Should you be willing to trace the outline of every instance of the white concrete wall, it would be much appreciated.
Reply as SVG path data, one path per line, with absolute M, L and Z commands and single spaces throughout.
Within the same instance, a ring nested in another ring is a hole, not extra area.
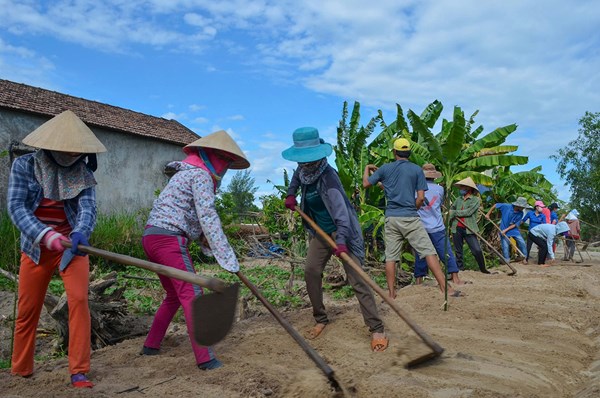
M 106 214 L 125 212 L 135 212 L 141 209 L 149 209 L 155 197 L 155 190 L 161 190 L 167 182 L 167 176 L 163 173 L 166 162 L 183 159 L 182 146 L 136 135 L 92 128 L 97 137 L 107 147 L 107 152 L 98 154 L 98 170 L 94 173 L 99 185 L 96 188 L 99 212 Z M 7 149 L 11 141 L 20 141 L 28 134 L 48 119 L 27 114 L 0 109 L 0 151 Z M 8 157 L 0 159 L 0 204 L 4 210 L 6 206 L 6 194 L 9 174 Z

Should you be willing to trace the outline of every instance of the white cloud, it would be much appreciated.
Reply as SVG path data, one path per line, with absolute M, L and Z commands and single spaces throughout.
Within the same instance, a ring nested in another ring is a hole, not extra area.
M 438 99 L 446 106 L 442 117 L 451 119 L 453 106 L 460 105 L 468 116 L 478 109 L 477 123 L 484 125 L 486 133 L 500 126 L 517 123 L 519 128 L 509 141 L 520 145 L 520 153 L 530 156 L 532 160 L 545 158 L 576 137 L 578 120 L 586 110 L 594 111 L 600 101 L 600 38 L 598 27 L 600 8 L 593 0 L 570 2 L 555 0 L 543 2 L 531 0 L 482 1 L 383 0 L 368 6 L 361 0 L 322 1 L 260 0 L 108 0 L 100 2 L 89 0 L 59 0 L 42 4 L 33 0 L 0 0 L 0 35 L 23 38 L 44 36 L 104 51 L 135 55 L 145 49 L 176 51 L 199 63 L 206 73 L 227 73 L 228 63 L 194 56 L 203 51 L 225 51 L 233 60 L 242 58 L 244 73 L 259 74 L 270 83 L 288 87 L 301 84 L 308 90 L 344 100 L 361 102 L 364 122 L 374 114 L 366 110 L 382 108 L 388 123 L 394 120 L 396 103 L 419 114 L 432 100 Z M 54 64 L 38 52 L 0 37 L 0 73 L 7 78 L 20 74 L 29 81 L 39 81 L 52 70 Z M 270 137 L 261 146 L 241 134 L 235 137 L 249 154 L 261 153 L 253 162 L 257 173 L 277 170 L 282 164 L 276 142 L 281 136 Z M 335 143 L 335 126 L 329 126 L 320 133 L 327 142 Z M 166 116 L 179 119 L 186 116 L 173 107 Z M 210 115 L 211 120 L 227 120 L 226 114 Z M 250 115 L 245 111 L 237 120 L 249 123 Z M 188 111 L 197 112 L 205 108 L 193 104 Z M 209 121 L 201 116 L 193 121 L 199 125 Z M 215 126 L 206 134 L 223 128 Z M 284 140 L 291 146 L 291 135 Z
M 198 112 L 202 110 L 206 109 L 206 106 L 204 105 L 192 104 L 188 106 L 188 109 L 192 112 Z
M 198 118 L 194 118 L 192 122 L 195 123 L 201 124 L 206 123 L 210 120 L 209 119 L 204 117 L 196 117 Z
M 169 120 L 177 120 L 181 118 L 181 115 L 179 115 L 175 113 L 171 112 L 168 112 L 160 116 L 163 118 Z

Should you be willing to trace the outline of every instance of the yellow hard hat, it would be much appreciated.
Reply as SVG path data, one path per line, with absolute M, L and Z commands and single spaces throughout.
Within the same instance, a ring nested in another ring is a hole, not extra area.
M 401 151 L 406 151 L 410 150 L 410 143 L 407 139 L 403 138 L 399 138 L 394 141 L 394 150 Z

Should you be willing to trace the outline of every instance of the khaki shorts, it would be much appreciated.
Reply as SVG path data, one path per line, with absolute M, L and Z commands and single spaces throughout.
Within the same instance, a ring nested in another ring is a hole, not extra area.
M 386 217 L 385 222 L 385 251 L 386 261 L 399 261 L 401 256 L 402 248 L 405 238 L 412 248 L 418 253 L 421 258 L 431 255 L 438 255 L 419 217 Z

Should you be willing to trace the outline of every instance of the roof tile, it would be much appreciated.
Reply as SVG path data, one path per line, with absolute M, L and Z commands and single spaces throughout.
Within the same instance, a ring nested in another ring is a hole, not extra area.
M 57 115 L 66 110 L 71 110 L 88 125 L 157 139 L 183 145 L 186 145 L 200 138 L 193 131 L 176 121 L 148 115 L 118 107 L 23 84 L 0 79 L 0 108 L 5 108 L 52 117 Z

